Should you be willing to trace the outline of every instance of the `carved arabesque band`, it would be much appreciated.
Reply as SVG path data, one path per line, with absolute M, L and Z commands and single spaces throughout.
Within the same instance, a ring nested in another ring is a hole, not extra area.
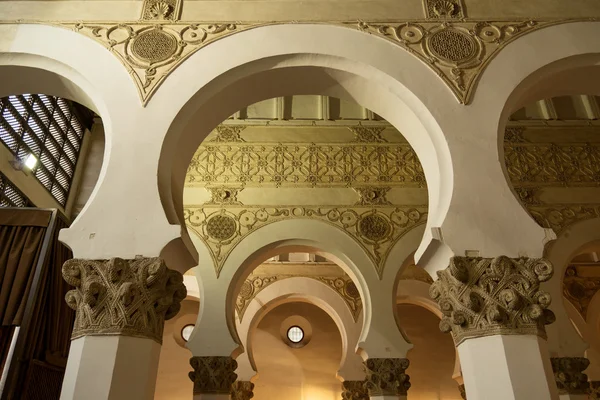
M 130 260 L 115 258 L 108 260 L 95 260 L 73 259 L 66 262 L 62 268 L 62 274 L 67 283 L 76 287 L 65 295 L 67 304 L 77 312 L 73 329 L 72 340 L 87 335 L 119 335 L 149 338 L 162 344 L 164 321 L 174 317 L 180 309 L 180 302 L 185 298 L 187 293 L 181 273 L 168 269 L 161 258 L 140 258 Z
M 405 373 L 410 364 L 408 359 L 402 358 L 370 358 L 364 362 L 366 374 L 366 379 L 365 386 L 370 397 L 383 396 L 405 396 L 411 385 L 409 376 Z
M 237 367 L 237 362 L 230 357 L 224 356 L 195 356 L 190 359 L 190 364 L 194 370 L 188 374 L 194 385 L 193 394 L 217 394 L 230 395 L 233 388 L 232 386 L 237 378 L 235 371 Z
M 553 266 L 545 259 L 521 258 L 513 259 L 503 256 L 495 258 L 452 257 L 448 268 L 438 272 L 439 279 L 430 286 L 430 295 L 439 305 L 443 315 L 440 325 L 441 332 L 451 332 L 457 346 L 465 340 L 471 338 L 503 334 L 537 335 L 545 338 L 545 325 L 555 321 L 554 313 L 547 308 L 551 302 L 550 295 L 540 289 L 540 283 L 549 280 L 553 273 Z

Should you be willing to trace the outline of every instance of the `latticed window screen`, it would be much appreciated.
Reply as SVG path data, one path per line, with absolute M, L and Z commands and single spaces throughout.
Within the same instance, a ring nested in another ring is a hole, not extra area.
M 0 98 L 0 139 L 12 153 L 21 159 L 25 159 L 32 153 L 39 161 L 32 171 L 34 175 L 61 205 L 65 206 L 72 182 L 85 130 L 84 125 L 74 103 L 64 99 L 41 94 L 25 94 Z
M 8 180 L 6 176 L 0 173 L 0 207 L 28 207 L 32 205 L 28 198 L 20 191 Z

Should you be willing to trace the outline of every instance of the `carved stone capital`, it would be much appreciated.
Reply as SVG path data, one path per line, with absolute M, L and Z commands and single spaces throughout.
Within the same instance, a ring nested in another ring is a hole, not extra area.
M 66 262 L 62 268 L 62 274 L 66 282 L 76 288 L 67 293 L 65 297 L 68 306 L 76 311 L 72 340 L 87 335 L 119 335 L 148 338 L 162 344 L 164 321 L 173 317 L 180 311 L 180 302 L 186 297 L 187 293 L 181 273 L 168 269 L 161 258 L 144 258 L 140 257 L 132 260 L 116 258 L 108 260 L 95 260 L 73 259 Z
M 409 365 L 409 360 L 402 358 L 371 358 L 364 363 L 367 376 L 365 386 L 370 397 L 381 396 L 398 396 L 407 395 L 407 392 L 411 385 L 409 381 L 409 377 L 405 372 Z
M 231 396 L 231 400 L 251 400 L 254 396 L 253 392 L 254 386 L 253 382 L 248 381 L 236 381 L 232 386 Z
M 193 394 L 219 394 L 228 395 L 232 393 L 233 389 L 233 385 L 238 376 L 234 372 L 237 367 L 237 362 L 230 357 L 209 356 L 201 357 L 196 356 L 190 359 L 190 364 L 195 371 L 189 372 L 189 377 L 194 383 Z
M 590 385 L 588 394 L 591 400 L 600 400 L 600 381 L 592 381 L 588 383 L 590 384 Z
M 342 384 L 342 400 L 369 400 L 369 395 L 367 390 L 365 381 L 344 381 Z
M 553 273 L 553 267 L 547 260 L 528 258 L 510 258 L 502 256 L 495 258 L 452 257 L 448 268 L 438 272 L 438 280 L 431 285 L 429 294 L 438 303 L 443 314 L 440 326 L 441 332 L 451 332 L 457 346 L 465 340 L 471 338 L 503 334 L 537 335 L 545 338 L 545 325 L 555 321 L 554 313 L 547 308 L 551 302 L 551 296 L 540 289 L 540 283 L 549 280 Z
M 464 384 L 462 384 L 458 386 L 458 387 L 461 397 L 463 400 L 467 400 L 466 389 Z
M 551 358 L 552 367 L 559 392 L 559 394 L 584 394 L 588 393 L 590 386 L 587 375 L 582 372 L 591 364 L 587 358 L 579 357 L 562 357 L 560 358 Z

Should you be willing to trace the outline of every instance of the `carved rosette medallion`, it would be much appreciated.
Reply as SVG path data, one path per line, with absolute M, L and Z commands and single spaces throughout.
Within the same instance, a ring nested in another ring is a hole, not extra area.
M 411 385 L 409 381 L 409 377 L 405 372 L 409 365 L 409 359 L 391 358 L 373 358 L 367 360 L 364 364 L 367 377 L 366 378 L 365 386 L 370 397 L 381 396 L 405 396 Z
M 588 393 L 590 386 L 587 375 L 582 372 L 591 364 L 587 358 L 579 357 L 563 357 L 561 358 L 551 358 L 552 367 L 559 392 L 559 394 L 584 394 Z
M 342 400 L 369 400 L 369 395 L 366 388 L 366 381 L 344 381 L 342 384 Z
M 464 10 L 464 6 L 461 0 L 424 0 L 424 6 L 427 18 L 436 19 L 461 19 L 466 17 Z
M 92 335 L 119 335 L 149 338 L 162 344 L 164 321 L 174 317 L 180 309 L 180 303 L 187 295 L 182 276 L 179 272 L 168 269 L 161 258 L 138 258 L 131 260 L 114 258 L 109 260 L 93 260 L 73 259 L 66 262 L 61 269 L 65 282 L 77 288 L 68 292 L 65 296 L 68 306 L 76 311 L 72 339 Z
M 438 279 L 430 287 L 430 296 L 438 303 L 443 314 L 440 326 L 441 332 L 451 332 L 457 346 L 465 340 L 471 338 L 503 334 L 537 335 L 545 338 L 545 325 L 555 321 L 554 313 L 547 308 L 551 302 L 550 295 L 540 289 L 540 283 L 549 280 L 553 273 L 553 266 L 545 259 L 519 258 L 513 259 L 503 256 L 494 258 L 452 257 L 448 268 L 438 272 Z
M 231 400 L 251 400 L 254 396 L 253 392 L 254 386 L 253 382 L 248 381 L 236 381 L 232 386 L 231 396 Z
M 191 357 L 190 364 L 194 370 L 187 374 L 194 384 L 193 394 L 217 394 L 230 395 L 233 389 L 233 385 L 238 376 L 234 372 L 237 367 L 237 362 L 230 357 L 207 356 L 205 357 Z

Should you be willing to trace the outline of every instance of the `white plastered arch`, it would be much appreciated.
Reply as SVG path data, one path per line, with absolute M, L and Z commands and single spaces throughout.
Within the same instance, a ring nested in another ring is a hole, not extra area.
M 447 102 L 457 103 L 451 92 L 433 71 L 413 55 L 391 42 L 351 29 L 328 25 L 302 24 L 280 24 L 261 27 L 235 34 L 214 42 L 198 51 L 183 63 L 165 80 L 148 105 L 148 111 L 172 116 L 173 121 L 165 138 L 158 170 L 161 199 L 172 223 L 182 223 L 182 193 L 185 172 L 193 154 L 203 138 L 218 124 L 242 107 L 272 97 L 295 94 L 322 94 L 355 101 L 384 117 L 401 131 L 415 150 L 423 166 L 428 184 L 430 211 L 428 224 L 434 226 L 443 220 L 450 198 L 453 177 L 451 164 L 444 137 L 430 110 L 441 110 Z M 182 242 L 187 242 L 186 232 L 182 232 Z
M 194 355 L 226 355 L 241 351 L 238 347 L 239 340 L 235 327 L 234 305 L 242 283 L 253 269 L 269 257 L 285 252 L 296 251 L 312 251 L 325 253 L 351 277 L 360 292 L 363 305 L 363 319 L 359 346 L 364 355 L 375 357 L 402 357 L 410 347 L 398 330 L 382 330 L 373 328 L 372 317 L 374 309 L 380 310 L 388 296 L 379 296 L 380 282 L 374 264 L 364 249 L 348 234 L 337 227 L 321 221 L 304 218 L 294 218 L 276 222 L 263 226 L 247 236 L 232 250 L 224 264 L 218 280 L 214 272 L 201 265 L 197 272 L 201 295 L 201 312 L 199 316 L 197 327 L 188 344 Z M 200 258 L 210 257 L 194 234 L 191 239 L 197 244 L 197 249 L 206 254 Z M 204 308 L 202 304 L 211 304 Z
M 256 328 L 262 319 L 269 311 L 282 304 L 292 302 L 306 302 L 316 305 L 327 313 L 337 325 L 342 339 L 342 357 L 337 375 L 341 380 L 364 380 L 364 372 L 362 366 L 362 358 L 355 353 L 362 326 L 361 321 L 355 322 L 347 306 L 339 295 L 331 288 L 322 282 L 306 277 L 293 277 L 276 282 L 263 289 L 250 303 L 241 322 L 237 319 L 236 328 L 240 339 L 245 351 L 237 357 L 238 365 L 237 376 L 242 376 L 241 380 L 249 380 L 257 372 L 253 357 L 251 342 L 252 338 L 252 330 Z
M 28 92 L 56 95 L 76 101 L 92 109 L 102 117 L 106 138 L 104 160 L 97 184 L 88 202 L 70 228 L 61 231 L 60 239 L 71 248 L 76 258 L 102 259 L 112 257 L 133 258 L 137 255 L 157 256 L 165 245 L 179 234 L 179 228 L 170 226 L 164 214 L 156 186 L 155 171 L 162 138 L 166 129 L 156 129 L 151 115 L 141 107 L 136 88 L 126 69 L 113 54 L 97 42 L 69 29 L 39 24 L 0 25 L 0 65 L 2 69 L 0 95 Z
M 447 257 L 453 254 L 464 255 L 466 250 L 477 250 L 482 257 L 495 257 L 501 255 L 512 257 L 524 256 L 541 257 L 547 233 L 526 213 L 513 192 L 512 186 L 507 180 L 504 169 L 503 137 L 507 119 L 525 101 L 523 93 L 534 90 L 536 85 L 550 83 L 541 81 L 548 73 L 568 69 L 582 61 L 572 58 L 578 55 L 586 59 L 583 65 L 593 65 L 598 62 L 591 55 L 600 55 L 600 42 L 596 39 L 600 33 L 600 22 L 573 22 L 543 28 L 526 34 L 510 43 L 499 52 L 482 73 L 471 104 L 467 106 L 451 105 L 444 110 L 446 115 L 437 117 L 447 139 L 454 166 L 454 190 L 448 214 L 442 226 L 440 238 L 453 251 L 435 251 L 435 246 L 430 253 L 421 248 L 416 255 L 417 261 L 432 273 L 447 266 Z M 600 80 L 597 76 L 587 83 Z M 553 79 L 552 86 L 561 81 Z

